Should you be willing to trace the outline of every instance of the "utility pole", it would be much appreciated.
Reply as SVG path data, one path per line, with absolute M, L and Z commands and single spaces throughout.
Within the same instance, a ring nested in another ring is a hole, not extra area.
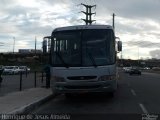
M 37 42 L 36 35 L 35 37 L 35 57 L 36 55 L 36 46 Z
M 113 12 L 113 20 L 112 25 L 115 32 L 115 14 Z
M 88 24 L 91 25 L 93 21 L 97 21 L 96 20 L 92 20 L 92 15 L 97 13 L 93 13 L 91 12 L 93 7 L 96 7 L 96 5 L 88 5 L 81 3 L 81 6 L 82 4 L 85 8 L 86 6 L 86 12 L 82 11 L 80 11 L 86 15 L 86 19 L 82 19 L 86 24 L 87 26 Z
M 138 48 L 138 67 L 140 65 L 139 54 L 139 45 Z
M 14 40 L 13 45 L 13 53 L 14 55 L 15 43 L 15 37 L 13 37 L 13 42 Z

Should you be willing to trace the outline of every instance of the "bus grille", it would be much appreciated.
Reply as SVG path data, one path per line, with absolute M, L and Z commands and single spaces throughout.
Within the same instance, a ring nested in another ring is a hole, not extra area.
M 70 89 L 95 89 L 100 87 L 100 85 L 95 85 L 93 86 L 65 86 L 65 88 Z
M 72 80 L 87 80 L 96 79 L 98 77 L 96 76 L 70 76 L 72 77 L 67 77 L 67 79 Z

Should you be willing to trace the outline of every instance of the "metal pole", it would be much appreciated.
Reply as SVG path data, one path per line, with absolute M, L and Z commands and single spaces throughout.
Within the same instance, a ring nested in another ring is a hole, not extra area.
M 139 46 L 138 48 L 138 67 L 139 65 Z
M 86 6 L 86 25 L 88 25 L 88 6 Z
M 50 74 L 47 73 L 46 76 L 46 88 L 50 88 Z
M 35 72 L 35 76 L 34 87 L 36 88 L 37 83 L 36 82 L 36 70 Z
M 43 83 L 43 76 L 44 78 L 43 74 L 43 70 L 42 72 L 42 76 L 41 83 Z
M 19 89 L 21 92 L 22 88 L 22 72 L 20 72 L 20 87 Z
M 112 24 L 114 25 L 112 25 L 115 32 L 115 14 L 113 12 L 113 23 Z
M 27 67 L 25 71 L 26 73 L 26 77 L 27 79 L 28 72 Z
M 13 45 L 13 53 L 14 55 L 15 43 L 15 37 L 13 37 L 14 42 Z
M 35 36 L 35 57 L 36 55 L 36 49 L 37 51 L 36 46 L 37 42 L 37 38 Z

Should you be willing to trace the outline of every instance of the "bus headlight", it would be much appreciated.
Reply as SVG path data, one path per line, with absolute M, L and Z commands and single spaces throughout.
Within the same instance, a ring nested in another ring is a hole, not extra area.
M 99 77 L 98 81 L 103 81 L 112 80 L 116 80 L 116 76 L 114 75 L 106 75 Z
M 55 82 L 65 82 L 65 81 L 64 77 L 54 76 L 53 78 Z

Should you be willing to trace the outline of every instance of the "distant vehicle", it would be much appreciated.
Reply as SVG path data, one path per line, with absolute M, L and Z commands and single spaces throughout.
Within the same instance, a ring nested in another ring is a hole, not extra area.
M 3 74 L 18 74 L 19 72 L 19 67 L 17 66 L 5 66 L 4 69 Z
M 28 66 L 27 69 L 28 72 L 31 70 Z
M 26 66 L 19 66 L 19 72 L 26 73 L 24 72 L 29 72 L 30 70 L 30 68 Z
M 127 73 L 129 73 L 132 68 L 133 67 L 123 67 L 123 70 Z
M 141 75 L 141 73 L 140 69 L 136 68 L 132 68 L 129 73 L 131 75 L 136 74 Z
M 27 70 L 26 66 L 19 66 L 19 72 L 22 72 L 23 73 L 27 71 Z
M 160 67 L 153 67 L 152 70 L 160 70 Z
M 149 70 L 151 68 L 147 67 L 142 68 L 145 70 Z

